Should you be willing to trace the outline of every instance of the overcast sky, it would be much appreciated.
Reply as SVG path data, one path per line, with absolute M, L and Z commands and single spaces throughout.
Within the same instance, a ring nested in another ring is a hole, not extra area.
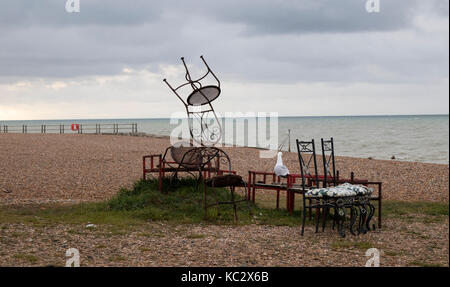
M 184 73 L 180 57 L 184 56 L 194 73 L 199 75 L 204 70 L 199 56 L 204 55 L 210 66 L 221 80 L 222 94 L 214 104 L 219 112 L 277 112 L 281 115 L 313 116 L 318 115 L 449 114 L 449 0 L 380 0 L 380 13 L 367 13 L 365 0 L 286 0 L 158 1 L 80 0 L 80 13 L 66 13 L 66 0 L 5 0 L 0 4 L 0 120 L 95 118 L 139 118 L 168 117 L 175 112 L 183 111 L 184 107 L 161 80 L 166 77 L 173 84 L 181 83 Z

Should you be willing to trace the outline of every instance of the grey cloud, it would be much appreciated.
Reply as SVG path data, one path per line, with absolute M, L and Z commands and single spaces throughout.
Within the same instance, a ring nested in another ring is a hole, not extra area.
M 366 0 L 343 0 L 337 1 L 333 0 L 317 1 L 313 0 L 291 1 L 265 1 L 248 1 L 238 4 L 228 1 L 223 1 L 217 10 L 222 12 L 214 14 L 225 21 L 242 23 L 248 26 L 249 34 L 298 33 L 333 32 L 380 31 L 395 30 L 406 27 L 411 23 L 411 11 L 416 5 L 416 1 L 407 1 L 397 0 L 381 1 L 382 13 L 367 13 L 365 6 Z
M 125 1 L 117 0 L 80 0 L 80 9 L 83 13 L 67 13 L 65 9 L 66 0 L 9 0 L 5 3 L 2 3 L 0 11 L 0 25 L 5 26 L 10 28 L 31 26 L 33 25 L 59 27 L 78 25 L 138 25 L 144 23 L 157 21 L 162 11 L 162 7 L 153 3 L 157 2 L 142 0 Z
M 415 30 L 411 22 L 414 16 L 424 12 L 428 15 L 435 14 L 448 19 L 448 2 L 435 0 L 427 2 L 427 10 L 421 10 L 422 1 L 381 0 L 381 13 L 367 13 L 364 8 L 365 0 L 237 1 L 117 1 L 81 0 L 81 13 L 66 13 L 64 7 L 65 0 L 55 1 L 32 1 L 16 0 L 3 3 L 0 12 L 0 77 L 69 77 L 89 75 L 108 75 L 120 73 L 123 67 L 142 68 L 157 71 L 160 64 L 180 64 L 179 57 L 184 55 L 192 64 L 200 64 L 198 56 L 203 53 L 221 76 L 245 81 L 278 82 L 313 81 L 375 81 L 390 82 L 419 81 L 448 76 L 448 38 L 433 37 L 429 39 Z
M 266 34 L 277 33 L 330 32 L 382 31 L 399 29 L 408 26 L 411 22 L 411 15 L 421 1 L 415 0 L 380 0 L 382 13 L 367 13 L 365 9 L 366 0 L 256 0 L 240 1 L 236 0 L 220 1 L 202 0 L 180 1 L 171 0 L 161 1 L 136 0 L 132 1 L 111 0 L 107 1 L 97 0 L 80 0 L 82 13 L 66 14 L 64 7 L 66 0 L 41 0 L 37 1 L 19 0 L 4 2 L 0 11 L 0 24 L 4 26 L 44 25 L 51 26 L 90 25 L 138 25 L 158 21 L 163 14 L 175 14 L 178 19 L 185 19 L 190 17 L 200 19 L 205 18 L 215 21 L 219 20 L 231 23 L 240 23 L 248 27 L 249 32 Z M 448 1 L 442 0 L 430 0 L 428 5 L 438 13 L 448 16 Z

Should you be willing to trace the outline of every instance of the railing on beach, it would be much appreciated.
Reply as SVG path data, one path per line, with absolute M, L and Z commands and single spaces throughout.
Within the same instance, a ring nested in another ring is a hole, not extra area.
M 43 125 L 20 125 L 14 126 L 4 125 L 0 125 L 0 132 L 5 133 L 58 133 L 62 134 L 66 133 L 91 134 L 113 134 L 126 133 L 137 134 L 138 132 L 137 123 L 129 123 L 121 124 L 114 123 L 110 124 L 63 124 L 55 125 L 57 124 Z

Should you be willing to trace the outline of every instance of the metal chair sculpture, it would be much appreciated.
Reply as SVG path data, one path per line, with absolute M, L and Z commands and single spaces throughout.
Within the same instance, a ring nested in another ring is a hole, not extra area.
M 181 59 L 185 68 L 186 72 L 185 76 L 186 82 L 176 87 L 172 87 L 166 79 L 163 80 L 181 101 L 185 106 L 188 117 L 189 127 L 191 138 L 196 142 L 202 146 L 205 145 L 212 146 L 217 143 L 218 143 L 221 138 L 222 129 L 219 120 L 211 103 L 221 94 L 220 81 L 210 68 L 202 55 L 200 56 L 208 71 L 202 76 L 196 79 L 192 79 L 191 75 L 183 57 Z M 202 83 L 208 75 L 211 75 L 214 82 L 215 83 L 206 85 Z M 187 93 L 183 93 L 181 89 L 185 87 L 191 87 Z

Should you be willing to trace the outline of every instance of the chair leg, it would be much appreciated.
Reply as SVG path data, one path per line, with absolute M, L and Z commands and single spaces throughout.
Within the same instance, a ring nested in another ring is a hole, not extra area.
M 214 194 L 214 196 L 216 200 L 217 210 L 217 216 L 220 216 L 220 210 L 219 206 L 220 208 L 219 200 L 216 189 L 215 190 L 214 185 L 212 185 L 212 189 Z
M 365 228 L 366 212 L 366 211 L 364 207 L 365 206 L 359 205 L 358 206 L 360 213 L 359 217 L 358 234 L 362 233 L 363 234 L 365 234 L 367 232 Z
M 158 177 L 158 183 L 159 191 L 162 192 L 162 177 L 161 172 L 159 172 Z
M 351 213 L 350 214 L 350 223 L 349 228 L 350 232 L 352 235 L 356 235 L 353 229 L 353 226 L 356 221 L 356 219 L 357 215 L 356 210 L 354 206 L 350 206 Z
M 252 202 L 255 203 L 255 197 L 256 191 L 256 187 L 253 187 L 252 192 Z
M 280 190 L 277 190 L 277 194 L 276 207 L 277 211 L 279 208 L 279 204 L 280 194 Z
M 312 212 L 311 203 L 311 199 L 308 199 L 309 203 L 309 220 L 312 220 Z
M 204 204 L 204 217 L 206 221 L 207 218 L 207 191 L 206 186 L 207 185 L 203 184 L 204 192 L 204 200 L 203 198 Z
M 304 205 L 302 216 L 302 226 L 301 233 L 302 237 L 304 235 L 304 231 L 306 216 L 306 211 L 307 207 L 305 206 Z M 305 204 L 305 201 L 304 202 Z
M 231 188 L 230 186 L 231 196 L 234 212 L 234 217 L 236 223 L 238 219 L 237 214 L 237 208 L 235 200 L 234 193 L 235 188 L 233 185 Z
M 367 215 L 368 211 L 367 212 L 366 206 L 362 205 L 363 215 L 362 220 L 362 224 L 361 229 L 362 227 L 362 233 L 365 234 L 367 233 L 366 224 L 367 219 Z
M 316 212 L 315 217 L 316 221 L 315 226 L 315 233 L 318 233 L 320 218 L 321 208 L 316 208 Z
M 378 228 L 381 228 L 382 224 L 382 205 L 381 198 L 377 200 L 379 201 L 378 204 Z
M 286 209 L 290 214 L 290 208 L 291 204 L 290 206 L 291 196 L 291 191 L 288 190 L 286 193 Z
M 295 197 L 295 193 L 293 192 L 291 192 L 290 208 L 290 213 L 292 214 L 294 210 Z
M 333 219 L 332 230 L 336 229 L 335 228 L 336 222 L 336 212 L 334 211 L 333 215 Z
M 370 223 L 370 222 L 373 216 L 375 211 L 375 208 L 369 201 L 368 204 L 367 204 L 369 208 L 370 209 L 369 214 L 366 221 L 366 227 L 369 232 L 371 230 Z M 375 228 L 375 224 L 374 223 L 372 229 L 374 232 Z
M 345 211 L 345 207 L 342 207 L 337 209 L 338 215 L 339 217 L 343 217 L 341 218 L 343 219 L 339 218 L 337 223 L 338 225 L 338 231 L 339 235 L 343 238 L 345 238 L 344 225 L 346 215 Z M 342 211 L 342 215 L 338 212 L 341 211 Z
M 246 201 L 247 206 L 249 213 L 249 215 L 252 215 L 252 213 L 250 205 L 250 197 L 248 197 Z M 247 188 L 247 184 L 245 182 L 243 184 L 244 188 L 244 192 L 245 196 L 248 192 L 249 195 L 249 190 L 251 189 Z
M 326 221 L 329 211 L 329 207 L 324 207 L 323 209 L 324 213 L 322 223 L 322 232 L 324 232 L 326 225 Z

